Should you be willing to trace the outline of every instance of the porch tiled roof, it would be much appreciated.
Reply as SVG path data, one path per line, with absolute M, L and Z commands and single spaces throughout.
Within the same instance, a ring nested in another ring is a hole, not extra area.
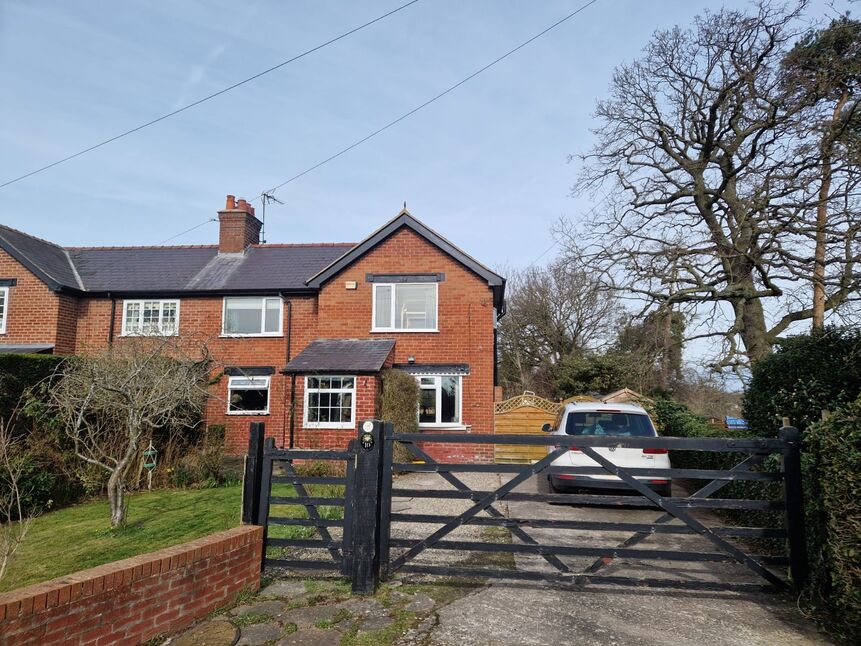
M 321 339 L 312 342 L 285 366 L 282 372 L 289 373 L 331 374 L 337 373 L 356 374 L 376 373 L 381 370 L 394 347 L 396 341 L 389 339 Z

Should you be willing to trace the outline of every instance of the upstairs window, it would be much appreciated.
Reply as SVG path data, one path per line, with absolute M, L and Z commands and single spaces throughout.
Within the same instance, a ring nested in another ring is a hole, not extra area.
M 373 283 L 373 307 L 374 317 L 372 331 L 437 331 L 438 283 L 399 283 L 393 284 Z
M 0 287 L 0 334 L 4 334 L 6 331 L 6 325 L 9 297 L 9 287 Z
M 355 416 L 355 376 L 324 376 L 314 377 L 308 376 L 305 382 L 305 426 L 311 428 L 353 429 Z
M 250 377 L 230 376 L 228 384 L 228 414 L 242 414 L 246 415 L 255 414 L 269 414 L 269 397 L 270 377 Z
M 136 335 L 173 336 L 178 334 L 179 326 L 179 300 L 126 300 L 123 304 L 122 334 L 127 336 Z
M 282 299 L 278 297 L 229 297 L 224 299 L 223 318 L 223 334 L 230 336 L 280 336 L 282 332 Z
M 419 425 L 423 427 L 442 426 L 456 426 L 461 424 L 461 377 L 446 375 L 416 375 L 420 390 Z

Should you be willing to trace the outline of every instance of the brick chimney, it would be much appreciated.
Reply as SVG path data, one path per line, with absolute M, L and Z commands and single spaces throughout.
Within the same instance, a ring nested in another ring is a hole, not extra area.
M 244 199 L 236 200 L 234 195 L 227 195 L 225 208 L 217 213 L 220 225 L 219 248 L 219 253 L 242 253 L 250 244 L 258 244 L 260 240 L 261 221 L 255 217 L 255 208 Z

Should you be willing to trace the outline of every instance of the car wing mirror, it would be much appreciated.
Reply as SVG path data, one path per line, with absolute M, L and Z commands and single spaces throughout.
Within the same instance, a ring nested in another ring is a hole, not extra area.
M 545 433 L 549 433 L 553 431 L 553 426 L 549 423 L 544 423 L 541 428 L 541 430 Z

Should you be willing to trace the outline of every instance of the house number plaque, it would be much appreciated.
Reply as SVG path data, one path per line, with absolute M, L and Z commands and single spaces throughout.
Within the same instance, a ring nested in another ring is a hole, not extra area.
M 374 438 L 371 432 L 366 431 L 361 434 L 360 439 L 360 444 L 364 450 L 369 450 L 373 447 L 374 443 Z

